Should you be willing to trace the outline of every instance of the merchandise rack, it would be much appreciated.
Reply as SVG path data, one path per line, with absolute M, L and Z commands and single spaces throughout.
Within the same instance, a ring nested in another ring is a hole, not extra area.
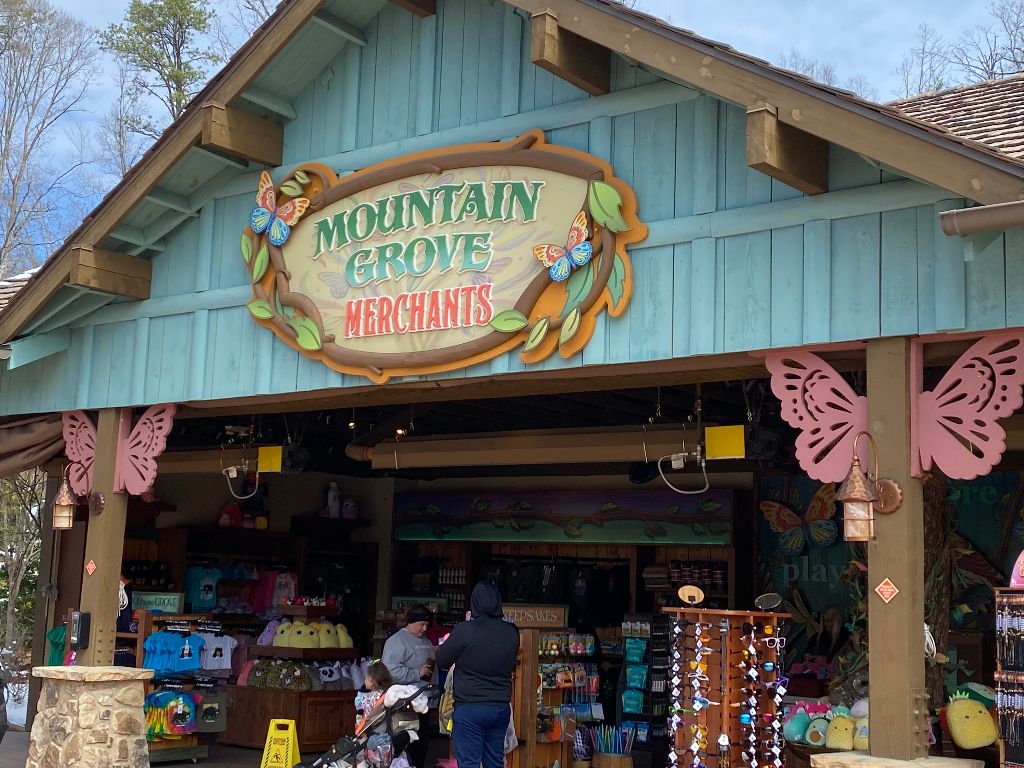
M 1014 628 L 1006 626 L 1001 616 L 1002 609 L 1009 605 L 1024 606 L 1024 588 L 1000 587 L 995 589 L 996 627 L 996 666 L 995 679 L 998 688 L 997 707 L 999 714 L 997 725 L 999 732 L 999 764 L 1004 768 L 1016 768 L 1024 763 L 1024 746 L 1008 745 L 1003 737 L 1001 724 L 1003 720 L 1003 699 L 1004 683 L 1008 684 L 1011 690 L 1024 690 L 1024 663 L 1012 663 L 1004 657 L 1001 637 L 1006 634 L 1011 634 Z
M 685 621 L 688 626 L 698 622 L 712 626 L 702 631 L 716 651 L 705 657 L 707 681 L 703 684 L 709 701 L 718 702 L 723 689 L 721 657 L 718 650 L 721 644 L 720 624 L 724 619 L 730 627 L 725 634 L 725 648 L 727 652 L 727 676 L 721 702 L 692 712 L 692 688 L 686 676 L 690 672 L 689 663 L 694 656 L 692 631 L 685 631 L 689 648 L 682 651 L 681 661 L 683 682 L 679 687 L 682 696 L 671 695 L 672 709 L 690 710 L 680 715 L 678 726 L 674 728 L 671 714 L 669 720 L 672 746 L 679 768 L 687 768 L 694 760 L 689 748 L 692 740 L 689 724 L 696 723 L 707 728 L 707 748 L 700 762 L 706 764 L 709 758 L 713 768 L 717 768 L 717 740 L 723 732 L 729 739 L 729 766 L 748 766 L 743 760 L 742 747 L 746 739 L 746 726 L 740 723 L 741 704 L 747 697 L 741 690 L 749 684 L 738 665 L 749 642 L 742 633 L 742 624 L 773 624 L 776 636 L 783 636 L 778 627 L 790 616 L 786 613 L 688 608 L 667 609 L 663 611 L 670 615 L 674 622 Z M 783 654 L 761 643 L 758 647 L 758 663 L 773 662 L 774 672 L 759 671 L 759 683 L 772 682 L 778 677 Z M 771 696 L 762 695 L 758 707 L 759 715 L 778 714 Z M 769 760 L 760 760 L 758 765 L 769 766 Z M 758 720 L 758 726 L 763 726 L 763 720 Z

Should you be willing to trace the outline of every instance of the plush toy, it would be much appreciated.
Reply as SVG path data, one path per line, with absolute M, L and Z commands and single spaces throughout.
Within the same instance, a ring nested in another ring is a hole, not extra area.
M 343 688 L 341 663 L 337 661 L 330 665 L 319 666 L 318 670 L 321 683 L 324 690 L 340 690 Z
M 275 619 L 269 622 L 257 639 L 256 644 L 262 646 L 272 646 L 280 621 Z
M 260 515 L 255 518 L 254 526 L 256 530 L 267 530 L 268 526 L 268 518 L 264 515 Z
M 810 722 L 810 718 L 806 710 L 803 706 L 797 706 L 790 714 L 787 718 L 784 723 L 783 731 L 785 740 L 789 742 L 799 743 L 803 743 Z
M 290 645 L 291 625 L 289 621 L 281 621 L 278 626 L 274 635 L 273 642 L 273 646 L 286 647 Z
M 335 628 L 338 640 L 338 647 L 343 649 L 354 648 L 354 642 L 347 629 L 344 624 L 338 623 Z
M 855 720 L 853 740 L 853 749 L 860 751 L 866 751 L 869 747 L 869 718 L 866 716 Z
M 290 639 L 289 646 L 297 648 L 318 648 L 320 645 L 319 635 L 314 631 L 312 627 L 300 621 L 296 621 L 292 625 L 289 637 Z
M 840 714 L 832 718 L 827 727 L 825 738 L 825 746 L 831 749 L 844 750 L 853 750 L 855 722 L 846 715 Z
M 826 742 L 826 736 L 829 724 L 827 718 L 823 717 L 816 717 L 810 720 L 804 739 L 805 743 L 817 747 L 825 746 Z
M 241 525 L 242 517 L 241 509 L 236 503 L 230 502 L 223 507 L 220 514 L 218 522 L 219 526 L 224 527 L 236 527 Z
M 324 621 L 318 625 L 318 631 L 321 648 L 339 648 L 339 638 L 336 629 L 330 622 Z
M 962 749 L 969 750 L 982 748 L 994 744 L 998 737 L 996 726 L 991 715 L 982 703 L 968 698 L 966 693 L 959 691 L 951 697 L 946 710 L 946 721 L 953 742 Z
M 853 705 L 850 709 L 849 716 L 855 719 L 864 718 L 868 716 L 869 710 L 869 700 L 866 698 L 861 698 L 854 701 Z

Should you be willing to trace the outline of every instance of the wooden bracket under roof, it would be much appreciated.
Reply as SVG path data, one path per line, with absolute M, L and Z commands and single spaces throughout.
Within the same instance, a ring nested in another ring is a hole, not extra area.
M 764 104 L 748 109 L 746 121 L 746 143 L 747 165 L 810 196 L 828 191 L 828 142 L 780 121 L 776 109 L 770 105 Z
M 610 89 L 611 53 L 608 49 L 560 27 L 556 16 L 548 10 L 533 14 L 531 24 L 531 59 L 533 63 L 594 96 L 607 94 Z
M 152 265 L 150 261 L 120 253 L 107 251 L 85 246 L 76 246 L 70 250 L 70 262 L 68 284 L 107 294 L 126 297 L 137 300 L 148 299 L 150 295 Z
M 202 134 L 199 147 L 209 150 L 215 150 L 237 158 L 272 167 L 281 166 L 283 155 L 283 127 L 271 120 L 238 110 L 216 102 L 209 102 L 203 105 Z

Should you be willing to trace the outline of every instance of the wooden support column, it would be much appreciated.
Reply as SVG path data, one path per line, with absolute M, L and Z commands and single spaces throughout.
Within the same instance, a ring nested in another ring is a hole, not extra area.
M 113 664 L 115 632 L 118 610 L 119 584 L 124 543 L 128 495 L 114 492 L 114 473 L 121 415 L 130 418 L 130 411 L 119 409 L 104 409 L 99 412 L 97 423 L 97 443 L 94 467 L 93 490 L 102 493 L 106 499 L 102 514 L 90 517 L 86 541 L 79 610 L 91 614 L 90 648 L 78 651 L 77 662 L 82 665 L 100 666 Z M 95 564 L 95 570 L 90 574 L 90 563 Z
M 819 194 L 828 191 L 828 142 L 780 121 L 775 106 L 761 105 L 748 110 L 746 123 L 747 145 L 747 165 L 809 195 Z
M 557 17 L 549 11 L 533 14 L 531 28 L 531 59 L 533 63 L 594 96 L 608 94 L 610 87 L 611 53 L 607 48 L 559 27 Z
M 59 544 L 59 532 L 52 529 L 52 505 L 60 482 L 62 467 L 58 466 L 55 470 L 49 470 L 46 482 L 45 502 L 40 512 L 41 546 L 40 559 L 36 591 L 36 603 L 33 616 L 34 629 L 32 638 L 31 663 L 33 667 L 46 665 L 49 647 L 45 634 L 54 624 L 54 603 L 45 596 L 44 591 L 48 584 L 56 584 L 56 572 L 58 565 L 57 548 Z M 30 730 L 37 711 L 38 697 L 42 680 L 30 675 L 27 703 L 26 728 Z
M 880 476 L 893 478 L 903 490 L 903 505 L 891 515 L 874 515 L 875 540 L 868 545 L 869 690 L 871 714 L 870 753 L 875 757 L 906 760 L 927 757 L 927 718 L 929 705 L 925 688 L 924 625 L 924 506 L 921 480 L 911 477 L 910 438 L 910 342 L 905 337 L 868 341 L 867 364 L 869 427 L 877 443 Z M 900 591 L 887 606 L 874 589 L 888 577 Z

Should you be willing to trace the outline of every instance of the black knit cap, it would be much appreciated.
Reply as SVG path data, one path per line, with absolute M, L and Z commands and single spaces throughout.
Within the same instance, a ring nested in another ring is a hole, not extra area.
M 423 606 L 412 606 L 407 611 L 405 621 L 406 625 L 418 622 L 431 622 L 432 618 L 432 614 L 429 609 Z

